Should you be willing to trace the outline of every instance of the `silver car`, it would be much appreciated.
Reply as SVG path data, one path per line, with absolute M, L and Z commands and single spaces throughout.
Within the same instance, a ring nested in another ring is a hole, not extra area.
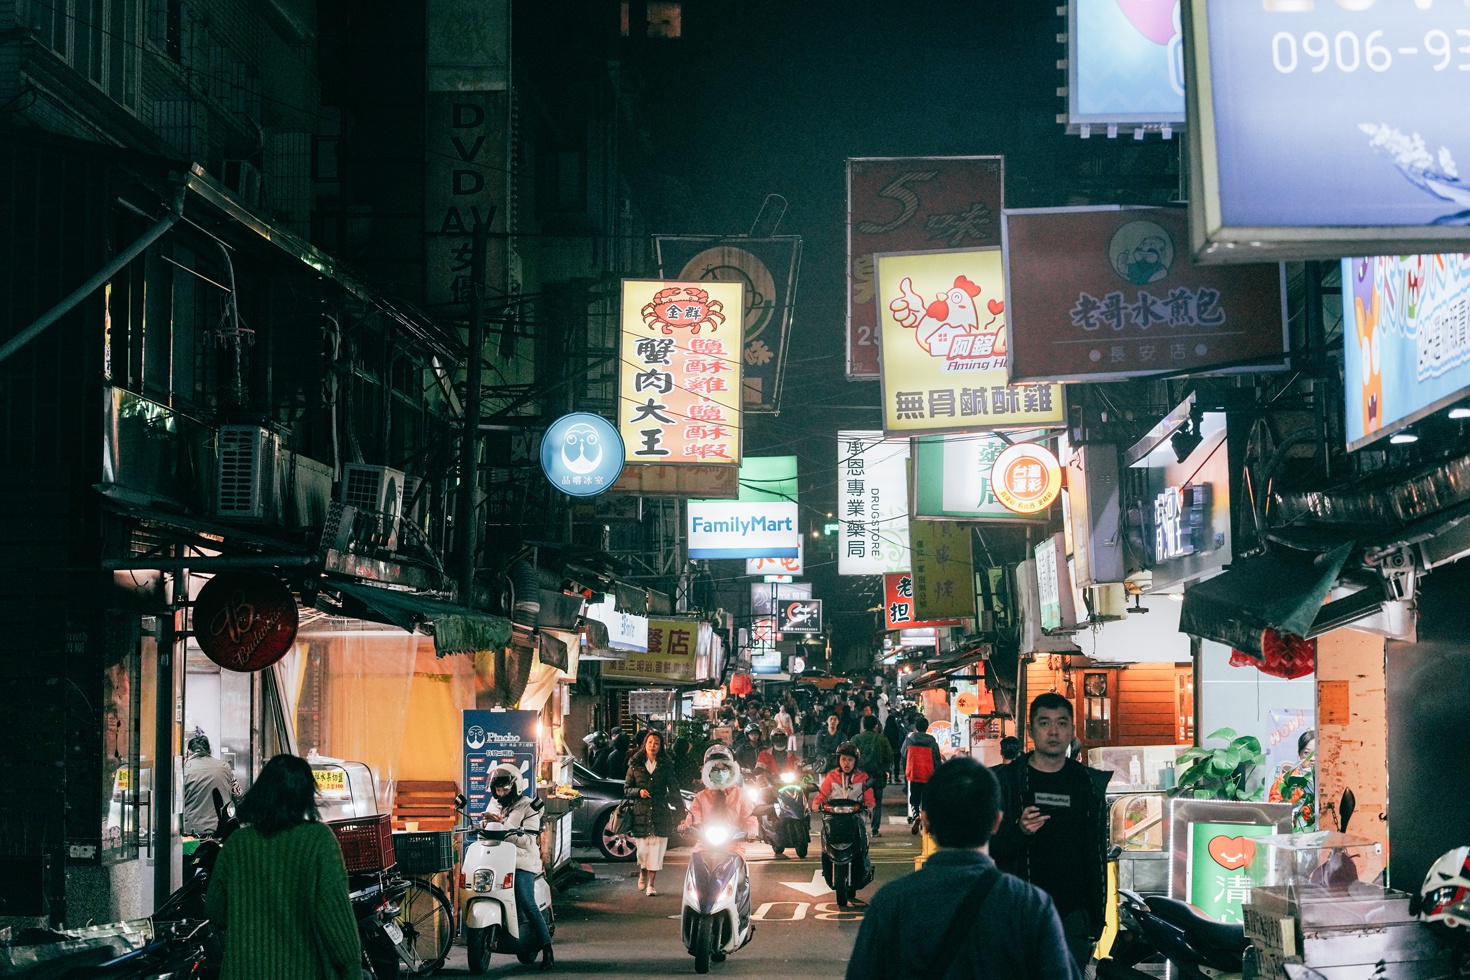
M 582 797 L 583 804 L 573 812 L 572 843 L 574 847 L 596 847 L 608 861 L 630 861 L 636 857 L 635 838 L 630 834 L 614 834 L 610 832 L 608 824 L 613 812 L 625 799 L 625 780 L 601 777 L 580 763 L 573 761 L 572 783 Z M 673 846 L 682 846 L 690 842 L 685 836 L 676 832 Z M 693 798 L 693 793 L 681 790 L 686 809 Z

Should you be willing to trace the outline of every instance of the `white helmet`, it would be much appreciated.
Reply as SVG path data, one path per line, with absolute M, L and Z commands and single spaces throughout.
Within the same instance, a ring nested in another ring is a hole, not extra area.
M 706 762 L 702 771 L 702 782 L 708 789 L 721 790 L 741 785 L 742 781 L 742 776 L 740 768 L 733 760 L 722 755 L 717 755 Z
M 1454 930 L 1451 934 L 1463 942 L 1470 943 L 1470 847 L 1459 847 L 1444 854 L 1436 860 L 1429 870 L 1420 889 L 1419 918 L 1440 930 Z
M 734 756 L 732 751 L 728 746 L 723 743 L 716 742 L 710 745 L 704 754 L 703 758 L 703 762 L 708 763 L 711 759 L 718 758 L 723 758 L 734 761 Z
M 517 796 L 524 794 L 527 788 L 527 781 L 525 775 L 514 765 L 507 763 L 500 763 L 491 769 L 488 775 L 487 785 L 493 797 L 496 784 L 504 784 L 508 781 L 513 787 Z

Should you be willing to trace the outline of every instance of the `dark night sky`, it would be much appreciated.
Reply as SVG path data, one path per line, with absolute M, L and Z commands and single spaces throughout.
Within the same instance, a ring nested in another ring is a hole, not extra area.
M 1143 190 L 1137 174 L 1160 174 L 1175 165 L 1175 144 L 1068 137 L 1054 117 L 1066 107 L 1056 91 L 1066 80 L 1055 64 L 1065 53 L 1056 36 L 1065 27 L 1053 3 L 931 0 L 904 3 L 752 0 L 685 0 L 682 40 L 649 45 L 644 68 L 643 125 L 651 134 L 665 192 L 649 206 L 656 232 L 745 233 L 768 192 L 782 194 L 790 206 L 778 233 L 802 235 L 804 251 L 781 416 L 752 418 L 744 445 L 747 454 L 799 454 L 805 518 L 816 521 L 835 506 L 836 429 L 880 427 L 877 382 L 851 383 L 844 378 L 845 159 L 852 156 L 1005 155 L 1006 206 L 1029 207 L 1087 203 L 1163 203 L 1168 190 Z M 839 582 L 834 567 L 810 569 L 819 596 L 850 609 L 863 608 L 857 597 L 840 598 L 857 579 Z

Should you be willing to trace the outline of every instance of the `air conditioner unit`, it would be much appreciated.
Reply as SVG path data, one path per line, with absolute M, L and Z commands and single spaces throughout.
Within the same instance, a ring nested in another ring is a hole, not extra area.
M 399 523 L 403 515 L 405 476 L 402 471 L 387 467 L 353 463 L 345 465 L 338 491 L 338 502 L 378 516 L 379 526 L 375 546 L 389 550 L 397 550 Z
M 222 164 L 221 178 L 224 185 L 234 192 L 234 196 L 239 203 L 252 207 L 259 207 L 261 203 L 262 177 L 261 171 L 248 161 L 239 159 L 225 159 Z
M 215 502 L 215 516 L 228 519 L 260 521 L 275 518 L 276 461 L 277 455 L 276 436 L 267 429 L 249 425 L 222 425 L 219 431 Z

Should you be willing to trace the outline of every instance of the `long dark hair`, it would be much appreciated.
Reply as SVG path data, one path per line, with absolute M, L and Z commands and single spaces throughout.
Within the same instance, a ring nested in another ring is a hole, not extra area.
M 639 748 L 630 761 L 630 766 L 648 758 L 647 750 L 649 738 L 657 738 L 659 742 L 659 750 L 654 757 L 656 763 L 662 763 L 671 758 L 670 749 L 665 739 L 664 733 L 656 729 L 647 729 L 639 736 Z
M 265 836 L 271 836 L 305 822 L 316 822 L 321 818 L 316 803 L 316 786 L 311 767 L 303 758 L 282 753 L 270 759 L 262 769 L 254 784 L 238 804 L 237 811 L 239 818 Z

